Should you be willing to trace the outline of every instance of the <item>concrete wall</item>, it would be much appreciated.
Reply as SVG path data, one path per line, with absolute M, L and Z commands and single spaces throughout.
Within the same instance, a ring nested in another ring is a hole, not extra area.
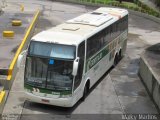
M 140 65 L 139 74 L 146 87 L 147 88 L 149 93 L 151 97 L 154 101 L 159 109 L 160 111 L 160 81 L 156 74 L 154 72 L 148 63 L 145 57 L 142 55 L 140 61 Z

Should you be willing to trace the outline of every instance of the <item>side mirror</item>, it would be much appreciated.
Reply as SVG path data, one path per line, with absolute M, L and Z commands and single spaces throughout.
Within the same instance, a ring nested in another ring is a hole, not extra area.
M 79 57 L 78 57 L 74 60 L 73 67 L 72 75 L 75 76 L 77 75 L 79 62 Z
M 24 55 L 27 53 L 27 50 L 25 50 L 21 52 L 18 57 L 17 62 L 17 67 L 20 68 Z

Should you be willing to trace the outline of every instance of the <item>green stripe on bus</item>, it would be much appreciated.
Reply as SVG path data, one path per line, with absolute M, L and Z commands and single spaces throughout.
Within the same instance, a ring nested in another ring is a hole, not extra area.
M 72 91 L 66 91 L 68 90 L 64 91 L 59 91 L 55 90 L 57 91 L 52 90 L 48 90 L 44 88 L 38 88 L 31 86 L 27 84 L 24 84 L 24 88 L 29 90 L 32 91 L 33 91 L 34 88 L 39 89 L 40 93 L 43 93 L 55 95 L 67 95 L 72 94 Z
M 114 42 L 118 40 L 118 44 L 119 44 L 125 40 L 127 39 L 127 30 L 124 32 L 118 37 L 111 42 L 106 45 L 108 46 L 105 47 L 93 56 L 88 59 L 87 60 L 86 64 L 85 65 L 85 72 L 87 72 L 89 70 L 96 64 L 105 56 L 112 50 L 113 50 L 114 47 L 115 49 L 116 44 L 115 43 L 117 42 Z M 112 54 L 112 59 L 113 57 L 113 52 Z
M 103 50 L 93 57 L 88 59 L 87 62 L 86 67 L 86 71 L 88 71 L 90 69 L 97 63 L 106 55 L 109 53 L 109 47 L 108 46 L 103 49 Z

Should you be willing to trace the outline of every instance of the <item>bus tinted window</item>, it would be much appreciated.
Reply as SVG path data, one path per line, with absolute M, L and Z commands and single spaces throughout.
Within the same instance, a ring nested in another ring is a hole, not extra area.
M 63 45 L 58 44 L 54 44 L 39 42 L 34 42 L 36 41 L 32 42 L 31 41 L 29 52 L 30 55 L 35 55 L 47 57 L 61 58 L 66 59 L 74 59 L 75 57 L 75 46 Z
M 99 49 L 100 51 L 101 46 L 105 43 L 103 43 L 104 41 L 104 37 L 103 32 L 101 32 L 97 34 L 87 40 L 87 58 L 91 57 L 91 56 L 97 52 Z
M 97 52 L 103 47 L 113 40 L 117 37 L 128 28 L 128 16 L 126 16 L 124 17 L 110 25 L 106 28 L 103 30 L 102 30 L 88 39 L 87 42 L 87 59 L 94 55 Z

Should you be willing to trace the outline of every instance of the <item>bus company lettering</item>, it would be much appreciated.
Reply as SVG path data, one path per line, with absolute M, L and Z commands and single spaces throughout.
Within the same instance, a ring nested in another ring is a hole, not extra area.
M 89 65 L 89 69 L 93 67 L 96 63 L 102 59 L 102 52 L 99 53 L 99 54 L 92 59 L 90 60 Z

